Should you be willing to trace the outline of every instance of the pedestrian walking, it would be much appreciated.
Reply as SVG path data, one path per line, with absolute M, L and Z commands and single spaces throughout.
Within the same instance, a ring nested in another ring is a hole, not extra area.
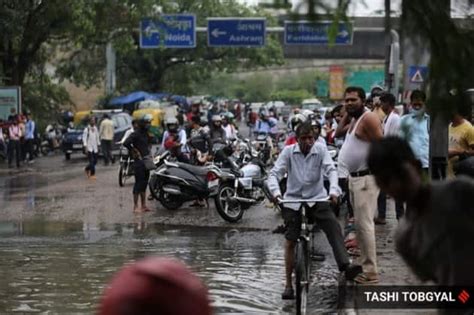
M 35 139 L 36 126 L 34 121 L 32 118 L 30 113 L 26 112 L 25 115 L 26 119 L 25 130 L 25 163 L 27 160 L 30 164 L 34 162 L 34 150 L 33 150 Z
M 8 144 L 8 166 L 12 168 L 12 164 L 14 157 L 15 159 L 16 165 L 19 169 L 20 165 L 21 151 L 20 145 L 21 131 L 21 129 L 18 123 L 18 117 L 9 121 L 13 122 L 12 123 L 9 127 L 8 132 L 9 139 Z
M 377 199 L 379 191 L 374 178 L 368 168 L 367 159 L 371 142 L 383 138 L 381 120 L 377 115 L 364 107 L 366 91 L 359 87 L 349 87 L 345 89 L 344 98 L 346 112 L 336 130 L 336 137 L 346 136 L 344 143 L 339 154 L 339 161 L 349 173 L 349 190 L 355 218 L 357 240 L 360 250 L 360 260 L 363 267 L 363 272 L 353 280 L 361 284 L 378 283 L 378 274 L 376 256 L 376 248 L 374 222 L 375 213 L 377 206 Z
M 145 212 L 150 210 L 146 205 L 146 192 L 149 176 L 150 163 L 154 165 L 150 155 L 148 129 L 151 121 L 151 115 L 145 115 L 137 121 L 137 127 L 124 142 L 124 147 L 126 147 L 134 159 L 134 169 L 135 183 L 133 188 L 134 212 Z M 138 205 L 139 197 L 141 202 L 141 207 Z
M 95 117 L 90 117 L 88 126 L 84 129 L 83 136 L 82 135 L 84 149 L 86 152 L 88 159 L 88 164 L 85 169 L 86 174 L 89 179 L 95 180 L 97 158 L 100 144 L 100 139 Z
M 384 111 L 385 117 L 383 123 L 383 129 L 384 137 L 391 136 L 398 136 L 400 132 L 400 117 L 395 109 L 395 102 L 396 100 L 394 95 L 389 93 L 383 93 L 380 97 L 380 108 Z M 374 219 L 375 224 L 379 224 L 383 225 L 386 224 L 387 195 L 382 191 L 379 194 L 377 203 L 378 205 L 378 216 Z M 395 200 L 396 217 L 398 221 L 403 215 L 404 211 L 404 206 L 402 202 Z M 391 166 L 387 164 L 387 168 Z
M 104 162 L 107 167 L 110 162 L 115 163 L 115 159 L 112 153 L 112 147 L 114 136 L 114 122 L 110 118 L 109 114 L 105 114 L 103 119 L 100 125 L 99 129 L 101 144 L 101 148 L 104 158 Z

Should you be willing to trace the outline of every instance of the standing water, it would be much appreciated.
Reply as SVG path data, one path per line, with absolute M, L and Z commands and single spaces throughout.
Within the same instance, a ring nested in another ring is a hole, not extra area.
M 17 223 L 0 221 L 0 313 L 42 313 L 65 314 L 78 313 L 91 314 L 95 312 L 103 290 L 110 278 L 122 265 L 147 256 L 174 256 L 190 265 L 208 286 L 216 313 L 265 313 L 285 314 L 294 313 L 294 302 L 282 301 L 280 296 L 284 283 L 283 236 L 260 231 L 218 230 L 208 228 L 168 227 L 140 223 L 125 225 L 91 227 L 80 223 L 49 222 L 34 220 Z M 310 290 L 309 305 L 312 313 L 335 311 L 337 302 L 336 272 L 331 261 L 319 265 L 313 264 L 313 284 Z

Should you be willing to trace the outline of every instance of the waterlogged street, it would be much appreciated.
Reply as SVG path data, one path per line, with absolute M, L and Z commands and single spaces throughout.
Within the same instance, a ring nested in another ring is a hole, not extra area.
M 16 313 L 91 314 L 96 309 L 102 291 L 112 275 L 124 264 L 151 255 L 175 256 L 189 264 L 208 286 L 216 313 L 294 313 L 294 302 L 281 301 L 284 282 L 283 239 L 282 234 L 272 234 L 271 230 L 282 222 L 274 210 L 262 204 L 247 211 L 242 221 L 236 224 L 226 223 L 217 213 L 212 202 L 209 208 L 198 209 L 187 207 L 172 212 L 165 209 L 157 202 L 151 200 L 150 204 L 156 211 L 142 215 L 132 214 L 132 180 L 121 189 L 117 182 L 117 166 L 98 166 L 96 182 L 88 181 L 83 174 L 85 160 L 79 156 L 67 163 L 61 155 L 38 159 L 34 165 L 17 171 L 1 168 L 0 195 L 0 314 Z M 317 233 L 318 249 L 326 253 L 328 258 L 322 263 L 313 262 L 313 278 L 310 293 L 309 306 L 313 314 L 336 310 L 338 301 L 338 273 L 325 235 Z

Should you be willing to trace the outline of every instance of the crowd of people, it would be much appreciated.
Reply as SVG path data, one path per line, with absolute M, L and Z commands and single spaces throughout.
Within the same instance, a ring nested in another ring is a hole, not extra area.
M 13 167 L 13 162 L 18 169 L 23 163 L 33 163 L 36 154 L 34 150 L 35 141 L 37 138 L 36 124 L 32 117 L 31 113 L 25 111 L 21 114 L 17 114 L 15 109 L 13 107 L 6 121 L 5 122 L 0 120 L 0 155 L 8 160 L 8 167 Z
M 398 250 L 416 272 L 422 273 L 429 261 L 426 257 L 418 255 L 420 249 L 440 245 L 432 242 L 440 233 L 423 234 L 420 244 L 409 238 L 414 234 L 437 228 L 427 222 L 420 223 L 421 217 L 438 220 L 454 205 L 446 202 L 430 214 L 423 212 L 438 206 L 430 200 L 441 201 L 436 197 L 429 195 L 428 191 L 446 191 L 446 196 L 453 196 L 462 191 L 467 193 L 455 203 L 463 217 L 472 221 L 472 203 L 465 199 L 474 192 L 472 180 L 458 179 L 448 184 L 434 186 L 428 183 L 430 119 L 426 109 L 426 94 L 419 90 L 412 91 L 406 114 L 400 115 L 396 109 L 396 96 L 379 89 L 373 89 L 367 99 L 365 91 L 359 87 L 348 87 L 345 91 L 343 103 L 326 113 L 323 124 L 303 110 L 296 113 L 290 121 L 290 125 L 295 134 L 288 137 L 285 148 L 270 172 L 268 182 L 276 203 L 284 194 L 284 199 L 318 199 L 328 196 L 332 202 L 341 194 L 339 187 L 348 195 L 348 217 L 344 242 L 332 211 L 322 211 L 314 204 L 315 215 L 314 219 L 326 234 L 331 245 L 340 270 L 346 272 L 346 278 L 361 284 L 374 284 L 379 282 L 379 272 L 377 264 L 375 224 L 386 224 L 387 196 L 395 198 L 396 217 L 400 220 L 408 211 L 405 227 L 399 234 L 397 244 Z M 449 127 L 449 164 L 455 165 L 457 160 L 468 159 L 474 155 L 474 130 L 468 119 L 455 112 Z M 290 208 L 283 208 L 286 243 L 285 249 L 286 275 L 286 286 L 281 298 L 290 300 L 294 296 L 291 279 L 294 243 L 299 233 L 301 218 L 298 204 Z M 423 278 L 446 284 L 469 283 L 461 279 L 461 270 L 466 270 L 465 262 L 456 264 L 439 256 L 439 264 L 432 266 Z M 328 143 L 340 148 L 337 160 L 337 171 L 327 153 Z M 441 255 L 442 251 L 456 253 L 472 262 L 468 253 L 450 249 L 448 244 L 441 250 L 433 250 L 433 255 Z M 360 265 L 347 265 L 345 258 L 347 253 L 359 258 Z M 473 238 L 467 227 L 460 225 L 461 235 Z M 286 192 L 282 192 L 280 182 L 286 174 Z M 460 237 L 449 238 L 450 245 Z M 455 177 L 451 166 L 448 177 Z M 447 271 L 448 268 L 460 267 L 455 271 Z M 324 190 L 324 179 L 330 180 Z M 457 227 L 453 224 L 450 228 L 453 233 Z M 443 231 L 449 234 L 449 227 L 444 227 Z M 448 188 L 455 189 L 448 194 Z M 401 151 L 396 153 L 398 144 Z

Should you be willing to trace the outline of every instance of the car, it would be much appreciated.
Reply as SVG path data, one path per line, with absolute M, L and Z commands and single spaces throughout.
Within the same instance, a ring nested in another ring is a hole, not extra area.
M 280 109 L 280 113 L 283 121 L 286 122 L 288 121 L 290 116 L 292 115 L 293 107 L 290 105 L 286 105 Z
M 304 111 L 306 109 L 308 110 L 315 111 L 320 108 L 324 106 L 322 102 L 319 100 L 315 98 L 313 99 L 306 99 L 302 101 L 302 103 L 301 107 Z
M 85 153 L 83 149 L 83 142 L 82 137 L 84 129 L 87 125 L 87 118 L 91 116 L 95 117 L 97 122 L 97 126 L 99 126 L 105 114 L 108 114 L 114 123 L 115 128 L 114 133 L 114 137 L 112 146 L 112 150 L 115 151 L 119 149 L 119 145 L 117 144 L 122 138 L 126 131 L 132 128 L 132 117 L 127 113 L 120 110 L 92 110 L 86 115 L 81 114 L 83 118 L 73 126 L 75 128 L 69 128 L 63 136 L 62 147 L 66 160 L 71 159 L 71 154 L 80 152 Z

